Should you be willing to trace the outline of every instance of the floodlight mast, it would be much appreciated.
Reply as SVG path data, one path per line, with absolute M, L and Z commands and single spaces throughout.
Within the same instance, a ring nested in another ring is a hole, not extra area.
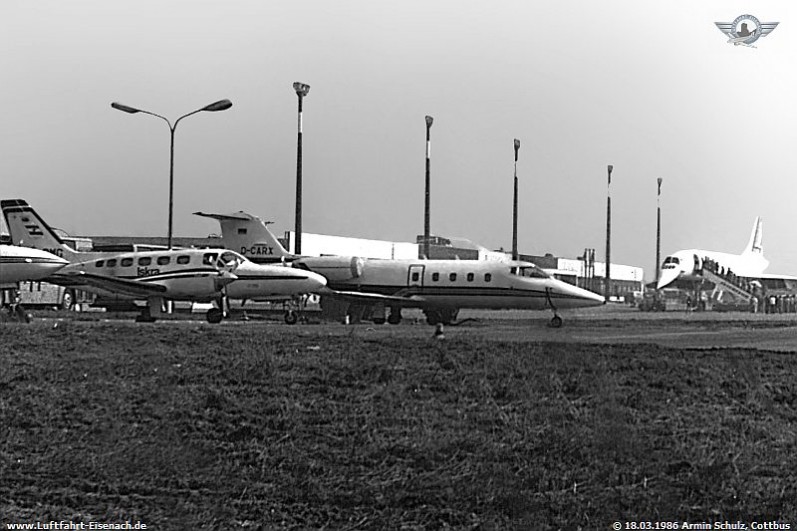
M 168 248 L 172 249 L 173 231 L 173 220 L 174 158 L 174 141 L 175 131 L 178 124 L 182 119 L 200 112 L 215 112 L 227 110 L 232 107 L 232 102 L 227 99 L 223 99 L 210 104 L 181 116 L 175 120 L 174 124 L 164 116 L 145 110 L 129 106 L 116 102 L 111 103 L 111 107 L 115 109 L 126 113 L 133 114 L 139 113 L 146 114 L 162 119 L 166 122 L 170 130 L 170 161 L 169 184 L 169 200 L 168 223 Z
M 433 123 L 433 116 L 425 115 L 426 131 L 426 152 L 425 175 L 425 198 L 424 221 L 424 258 L 429 260 L 430 250 L 430 165 L 430 150 L 431 146 L 430 139 L 430 130 Z
M 296 190 L 295 209 L 295 235 L 294 254 L 301 254 L 302 240 L 302 195 L 303 191 L 302 186 L 302 121 L 303 99 L 309 92 L 310 86 L 300 82 L 294 82 L 293 86 L 298 98 L 298 127 L 297 150 Z
M 513 207 L 513 225 L 512 248 L 512 260 L 519 260 L 517 237 L 518 213 L 518 185 L 517 168 L 518 154 L 520 147 L 520 139 L 514 139 L 514 151 L 515 155 L 514 160 L 514 184 Z

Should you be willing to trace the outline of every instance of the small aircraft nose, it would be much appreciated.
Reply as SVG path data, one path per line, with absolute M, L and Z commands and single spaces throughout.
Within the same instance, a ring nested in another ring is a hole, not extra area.
M 306 288 L 305 288 L 308 293 L 315 293 L 325 287 L 327 283 L 327 279 L 321 275 L 313 272 L 305 272 L 307 278 L 305 282 Z
M 223 287 L 232 282 L 238 279 L 238 276 L 228 271 L 220 271 L 218 276 L 214 278 L 214 284 L 217 291 L 220 291 Z
M 665 287 L 675 281 L 680 275 L 680 271 L 676 269 L 667 269 L 665 270 L 661 270 L 659 279 L 657 285 L 657 289 L 661 289 Z

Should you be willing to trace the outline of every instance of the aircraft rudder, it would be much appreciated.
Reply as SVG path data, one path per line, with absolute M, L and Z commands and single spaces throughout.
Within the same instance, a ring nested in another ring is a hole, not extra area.
M 0 200 L 0 206 L 13 243 L 19 245 L 44 250 L 72 262 L 78 253 L 68 246 L 57 234 L 25 200 L 19 199 L 12 199 L 8 200 Z
M 763 231 L 763 219 L 759 215 L 755 219 L 749 240 L 747 245 L 742 254 L 756 254 L 763 255 L 763 247 L 762 243 Z

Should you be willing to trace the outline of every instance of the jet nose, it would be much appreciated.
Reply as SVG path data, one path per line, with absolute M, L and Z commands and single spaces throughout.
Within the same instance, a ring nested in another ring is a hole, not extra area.
M 584 307 L 604 305 L 606 301 L 603 296 L 593 292 L 558 280 L 554 287 L 553 292 L 562 294 L 558 298 L 562 301 L 554 303 L 564 307 Z
M 664 269 L 661 270 L 659 279 L 657 285 L 657 289 L 661 289 L 667 286 L 676 280 L 681 273 L 676 269 Z

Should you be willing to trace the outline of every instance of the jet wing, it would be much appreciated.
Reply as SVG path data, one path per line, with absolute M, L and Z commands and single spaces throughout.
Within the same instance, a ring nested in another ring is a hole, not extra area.
M 152 296 L 161 295 L 168 289 L 164 286 L 145 282 L 83 272 L 76 272 L 67 274 L 55 274 L 48 277 L 47 281 L 53 283 L 64 286 L 86 286 L 101 289 L 113 293 L 135 297 L 140 297 L 144 298 Z
M 355 291 L 342 291 L 325 288 L 318 292 L 319 295 L 331 297 L 366 304 L 376 304 L 380 303 L 398 305 L 405 307 L 423 307 L 427 301 L 422 297 L 417 295 L 407 294 L 406 296 L 396 295 L 388 295 L 373 293 L 366 293 Z

